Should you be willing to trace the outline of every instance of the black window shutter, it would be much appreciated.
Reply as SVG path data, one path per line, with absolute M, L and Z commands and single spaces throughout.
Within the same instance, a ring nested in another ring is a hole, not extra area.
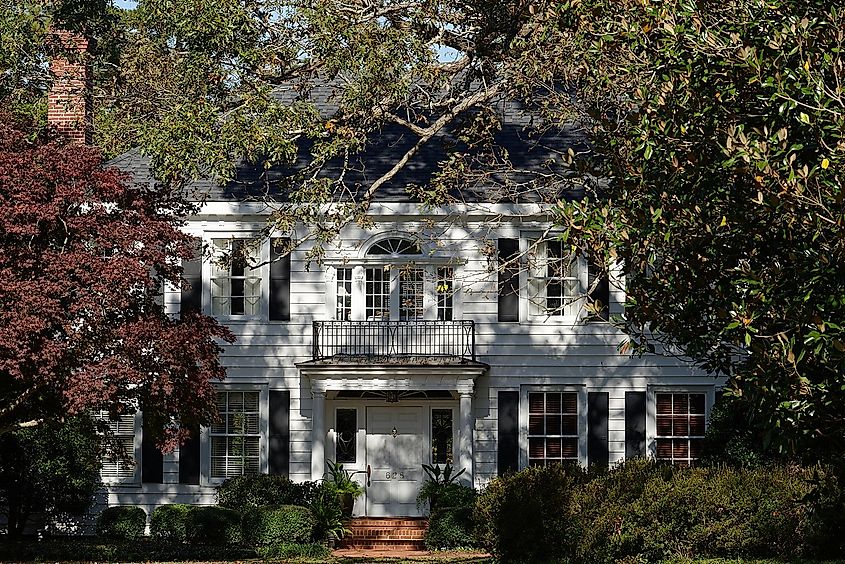
M 497 440 L 498 444 L 497 461 L 498 476 L 510 471 L 517 471 L 519 462 L 519 393 L 515 391 L 499 391 L 498 396 L 498 425 Z
M 519 252 L 519 239 L 498 239 L 498 257 L 500 263 L 510 262 L 498 271 L 498 320 L 502 322 L 519 322 L 519 266 L 516 260 Z
M 180 313 L 195 312 L 200 312 L 202 305 L 202 242 L 198 238 L 195 243 L 194 252 L 194 259 L 189 261 L 183 261 L 182 265 L 183 269 L 183 277 L 190 287 L 187 288 L 183 287 L 181 291 L 180 308 Z
M 142 436 L 141 459 L 141 474 L 143 483 L 163 483 L 163 454 L 156 445 L 152 437 L 152 432 L 148 432 L 149 428 L 148 421 L 142 412 Z
M 275 238 L 271 240 L 270 287 L 269 319 L 273 320 L 290 321 L 290 270 L 291 266 L 290 239 Z
M 191 484 L 198 485 L 200 482 L 200 431 L 199 426 L 191 429 L 191 437 L 179 448 L 179 482 L 183 484 Z
M 625 455 L 626 459 L 637 457 L 645 457 L 646 453 L 646 392 L 626 392 L 625 397 Z
M 605 392 L 588 392 L 588 464 L 607 467 L 609 463 L 609 451 L 608 438 L 609 394 Z
M 595 288 L 588 295 L 590 303 L 600 302 L 602 308 L 599 312 L 590 315 L 591 319 L 609 321 L 609 309 L 610 293 L 609 280 L 606 274 L 595 263 L 591 262 L 588 265 L 588 288 L 592 288 L 595 283 Z
M 289 438 L 290 392 L 284 391 L 270 390 L 269 398 L 269 474 L 289 475 L 290 442 Z

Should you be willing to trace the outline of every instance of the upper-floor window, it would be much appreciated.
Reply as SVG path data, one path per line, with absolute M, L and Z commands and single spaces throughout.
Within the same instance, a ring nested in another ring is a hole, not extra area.
M 531 242 L 527 255 L 528 271 L 528 286 L 529 315 L 577 320 L 608 320 L 610 291 L 605 270 L 588 262 L 587 258 L 579 252 L 574 251 L 571 246 L 563 241 L 554 239 L 546 241 Z
M 262 295 L 262 277 L 258 266 L 260 262 L 260 247 L 246 239 L 212 239 L 213 250 L 214 254 L 212 263 L 211 282 L 211 307 L 213 315 L 236 317 L 240 316 L 255 317 L 260 314 Z
M 290 321 L 290 291 L 291 251 L 290 238 L 257 239 L 244 237 L 213 237 L 197 247 L 195 259 L 183 262 L 183 276 L 186 282 L 181 289 L 180 313 L 195 310 L 201 310 L 216 316 L 229 319 L 264 319 Z
M 426 253 L 416 241 L 399 237 L 376 240 L 359 258 L 362 264 L 348 267 L 349 260 L 333 270 L 334 278 L 327 281 L 327 310 L 338 320 L 361 320 L 376 321 L 399 320 L 435 320 L 450 321 L 454 319 L 456 306 L 455 271 L 452 257 Z

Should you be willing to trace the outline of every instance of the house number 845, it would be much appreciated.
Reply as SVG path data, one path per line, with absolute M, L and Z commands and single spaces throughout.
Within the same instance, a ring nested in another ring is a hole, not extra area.
M 390 480 L 393 479 L 405 479 L 404 472 L 395 472 L 388 471 L 384 474 L 386 475 L 386 479 Z

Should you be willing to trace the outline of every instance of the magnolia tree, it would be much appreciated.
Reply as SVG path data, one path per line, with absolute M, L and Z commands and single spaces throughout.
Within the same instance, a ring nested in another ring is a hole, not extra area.
M 627 345 L 641 352 L 664 348 L 689 357 L 708 370 L 729 376 L 729 389 L 772 446 L 809 459 L 841 463 L 845 442 L 845 275 L 845 176 L 845 99 L 842 86 L 845 81 L 845 15 L 839 2 L 733 0 L 729 2 L 583 0 L 562 3 L 558 10 L 543 15 L 550 38 L 538 52 L 544 63 L 534 75 L 538 83 L 555 79 L 573 86 L 591 126 L 593 158 L 583 163 L 609 179 L 599 198 L 559 206 L 559 221 L 573 246 L 598 250 L 623 264 L 628 276 L 626 318 L 617 320 L 632 338 Z M 571 102 L 567 95 L 553 108 Z
M 214 382 L 226 374 L 218 360 L 221 341 L 232 341 L 231 334 L 209 317 L 193 314 L 177 318 L 165 314 L 162 299 L 163 284 L 181 285 L 180 259 L 192 258 L 192 238 L 180 231 L 181 219 L 191 209 L 185 201 L 165 190 L 130 188 L 116 171 L 103 168 L 98 150 L 57 142 L 31 141 L 4 116 L 0 129 L 0 306 L 0 434 L 101 410 L 116 415 L 142 409 L 151 431 L 160 437 L 161 447 L 173 447 L 190 426 L 209 423 L 214 416 Z

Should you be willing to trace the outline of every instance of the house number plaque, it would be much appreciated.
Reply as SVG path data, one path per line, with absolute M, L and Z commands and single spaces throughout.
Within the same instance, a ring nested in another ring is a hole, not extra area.
M 385 474 L 387 480 L 393 480 L 398 479 L 400 480 L 405 479 L 405 473 L 403 472 L 392 471 L 387 471 Z

